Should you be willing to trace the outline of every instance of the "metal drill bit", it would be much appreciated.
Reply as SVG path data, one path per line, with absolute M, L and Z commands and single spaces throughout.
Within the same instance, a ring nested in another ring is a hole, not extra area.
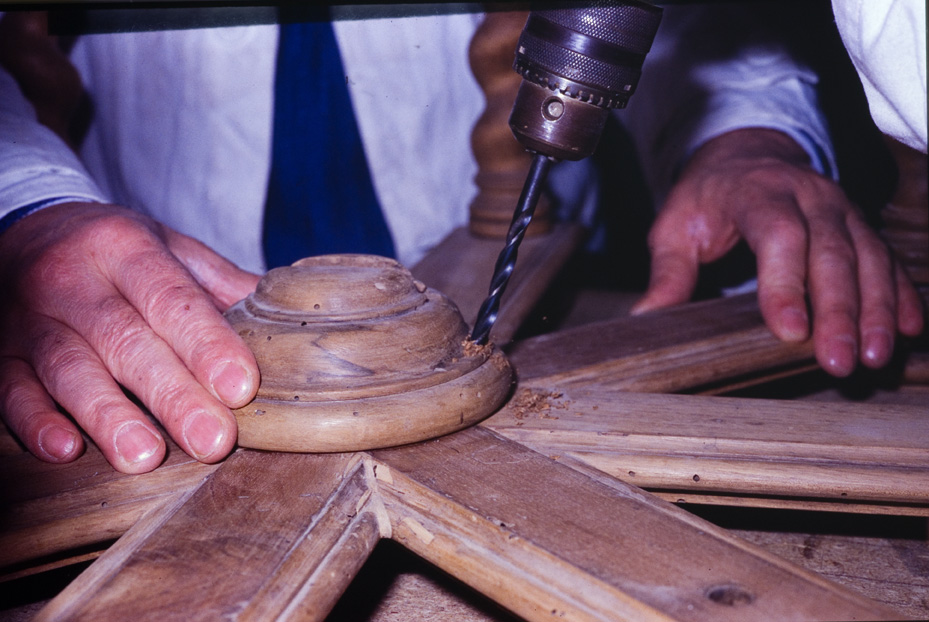
M 479 345 L 487 344 L 490 331 L 497 318 L 501 298 L 516 264 L 518 248 L 530 223 L 541 193 L 542 187 L 553 160 L 537 152 L 534 157 L 506 237 L 505 245 L 498 257 L 492 277 L 488 296 L 480 308 L 470 338 Z

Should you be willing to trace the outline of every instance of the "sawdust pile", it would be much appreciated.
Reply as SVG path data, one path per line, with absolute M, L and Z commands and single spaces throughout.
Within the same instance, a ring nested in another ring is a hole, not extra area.
M 563 393 L 555 391 L 538 391 L 525 388 L 518 391 L 508 406 L 517 420 L 517 425 L 522 425 L 521 421 L 527 417 L 534 415 L 542 419 L 559 419 L 551 414 L 553 409 L 562 410 L 569 406 L 566 402 L 556 401 L 563 397 Z
M 493 342 L 482 345 L 469 339 L 465 339 L 462 343 L 463 354 L 467 357 L 481 356 L 486 358 L 493 352 L 494 348 Z

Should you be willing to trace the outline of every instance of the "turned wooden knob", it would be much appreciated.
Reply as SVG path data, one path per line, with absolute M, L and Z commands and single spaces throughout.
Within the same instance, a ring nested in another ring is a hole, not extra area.
M 261 372 L 261 384 L 255 401 L 236 411 L 241 446 L 272 450 L 310 452 L 356 451 L 411 443 L 452 432 L 480 421 L 503 403 L 512 383 L 512 370 L 502 354 L 468 341 L 467 325 L 450 299 L 414 279 L 408 270 L 392 259 L 366 255 L 327 255 L 300 260 L 291 266 L 272 270 L 260 280 L 256 292 L 227 310 L 226 317 L 254 352 Z

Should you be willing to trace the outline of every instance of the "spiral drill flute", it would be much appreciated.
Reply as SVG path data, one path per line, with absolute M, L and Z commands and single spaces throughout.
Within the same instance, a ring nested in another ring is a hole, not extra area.
M 547 174 L 552 164 L 552 159 L 537 153 L 532 160 L 530 170 L 518 201 L 514 216 L 507 233 L 505 245 L 497 259 L 492 277 L 488 296 L 481 306 L 470 339 L 480 345 L 487 344 L 490 331 L 497 318 L 501 299 L 516 264 L 518 248 L 532 219 Z
M 511 129 L 518 140 L 534 157 L 501 253 L 496 262 L 488 296 L 480 308 L 470 339 L 480 345 L 486 344 L 499 311 L 500 301 L 515 266 L 518 248 L 530 223 L 550 165 L 560 160 L 579 160 L 593 154 L 608 119 L 610 109 L 625 107 L 638 82 L 645 57 L 651 46 L 661 18 L 661 9 L 641 0 L 593 0 L 586 6 L 576 8 L 567 6 L 531 12 L 517 44 L 514 69 L 523 76 L 509 121 Z

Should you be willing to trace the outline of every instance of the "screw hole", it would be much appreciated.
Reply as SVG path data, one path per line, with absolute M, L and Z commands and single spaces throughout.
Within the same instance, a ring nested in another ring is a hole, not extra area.
M 725 585 L 721 585 L 710 588 L 706 593 L 708 599 L 718 604 L 726 606 L 739 606 L 751 604 L 754 600 L 754 596 L 749 592 L 743 588 L 736 585 L 729 584 Z

